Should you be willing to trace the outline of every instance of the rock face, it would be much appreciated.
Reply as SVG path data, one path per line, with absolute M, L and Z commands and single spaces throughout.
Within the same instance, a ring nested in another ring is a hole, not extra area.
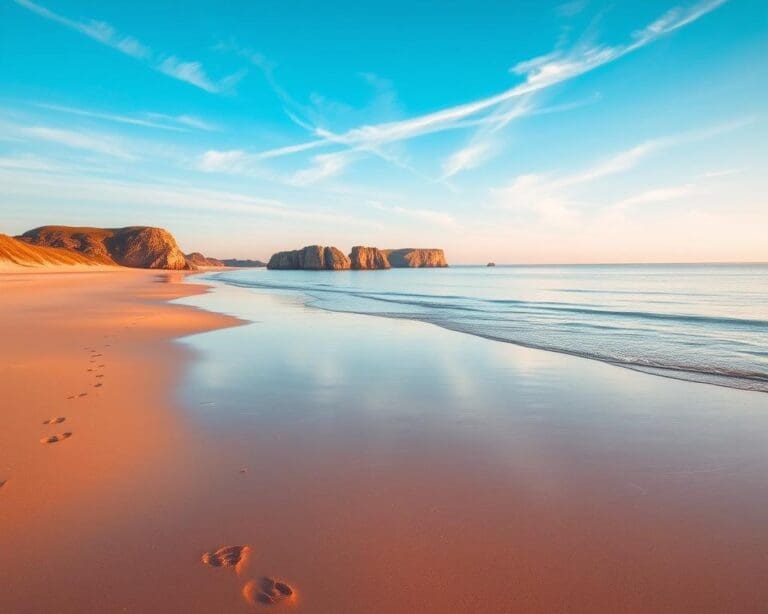
M 391 268 L 448 267 L 447 263 L 442 249 L 419 249 L 411 248 L 383 250 L 373 247 L 357 246 L 353 247 L 349 258 L 336 248 L 313 245 L 297 250 L 278 252 L 273 255 L 267 265 L 267 269 L 318 270 L 374 270 Z
M 337 248 L 313 245 L 297 250 L 278 252 L 271 257 L 267 265 L 267 269 L 318 270 L 345 270 L 350 268 L 350 259 Z
M 449 266 L 442 249 L 432 249 L 404 248 L 400 249 L 382 250 L 387 257 L 392 267 L 399 268 L 445 267 Z
M 354 246 L 349 256 L 351 264 L 351 268 L 357 270 L 366 270 L 389 269 L 391 265 L 387 257 L 382 251 L 374 247 Z
M 187 262 L 197 267 L 221 267 L 225 266 L 224 262 L 217 259 L 204 256 L 202 253 L 196 252 L 185 255 Z
M 188 262 L 170 232 L 160 228 L 141 226 L 111 229 L 58 226 L 44 226 L 26 232 L 18 238 L 30 244 L 41 246 L 63 248 L 81 253 L 103 264 L 114 264 L 137 268 L 168 269 L 195 269 L 194 265 Z
M 265 267 L 266 263 L 258 260 L 242 259 L 224 259 L 220 261 L 226 266 L 235 267 L 253 268 L 258 267 Z

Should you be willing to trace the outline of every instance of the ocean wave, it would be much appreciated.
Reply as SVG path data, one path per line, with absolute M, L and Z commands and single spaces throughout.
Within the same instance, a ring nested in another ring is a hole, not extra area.
M 616 305 L 586 304 L 563 300 L 526 300 L 518 298 L 494 298 L 456 294 L 426 293 L 416 288 L 379 290 L 310 280 L 266 279 L 259 275 L 246 276 L 239 273 L 222 272 L 214 276 L 226 284 L 251 289 L 293 293 L 303 296 L 307 305 L 324 310 L 421 321 L 451 330 L 492 340 L 592 359 L 659 376 L 768 393 L 768 319 L 725 315 L 721 313 L 684 313 L 620 308 Z M 641 295 L 664 294 L 660 291 L 638 290 L 636 302 L 648 306 Z M 557 290 L 567 295 L 579 294 L 581 289 Z M 697 301 L 697 293 L 693 292 L 690 301 Z

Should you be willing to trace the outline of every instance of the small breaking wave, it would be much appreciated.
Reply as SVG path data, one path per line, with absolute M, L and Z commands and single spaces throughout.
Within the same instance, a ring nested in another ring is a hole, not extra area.
M 551 291 L 559 300 L 531 300 L 458 294 L 427 293 L 404 277 L 403 288 L 371 289 L 353 283 L 360 277 L 347 277 L 343 283 L 326 283 L 310 278 L 292 279 L 288 276 L 223 272 L 214 276 L 225 284 L 252 289 L 301 295 L 307 305 L 323 310 L 419 321 L 487 339 L 592 359 L 658 376 L 768 393 L 768 319 L 720 313 L 685 313 L 680 308 L 695 306 L 704 292 L 675 293 L 675 301 L 663 301 L 663 307 L 674 311 L 655 310 L 655 302 L 642 297 L 671 295 L 660 290 L 616 291 L 623 298 L 615 304 L 573 302 L 568 296 L 610 294 L 611 290 L 592 290 L 588 288 L 568 288 Z M 628 308 L 627 301 L 648 309 Z

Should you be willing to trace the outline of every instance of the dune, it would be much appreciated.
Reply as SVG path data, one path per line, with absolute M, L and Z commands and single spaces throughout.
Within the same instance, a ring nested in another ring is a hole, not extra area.
M 72 270 L 95 270 L 101 268 L 115 268 L 83 254 L 62 248 L 48 247 L 33 245 L 0 233 L 0 272 L 12 272 L 38 269 L 42 271 L 59 269 Z

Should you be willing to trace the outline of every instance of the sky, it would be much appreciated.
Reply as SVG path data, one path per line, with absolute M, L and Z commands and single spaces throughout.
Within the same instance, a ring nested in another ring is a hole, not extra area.
M 0 233 L 15 234 L 45 224 L 105 226 L 150 225 L 169 228 L 183 249 L 217 257 L 267 258 L 275 251 L 309 245 L 445 248 L 450 263 L 714 262 L 768 261 L 768 4 L 764 0 L 596 1 L 361 1 L 205 0 L 183 4 L 168 1 L 0 0 Z

